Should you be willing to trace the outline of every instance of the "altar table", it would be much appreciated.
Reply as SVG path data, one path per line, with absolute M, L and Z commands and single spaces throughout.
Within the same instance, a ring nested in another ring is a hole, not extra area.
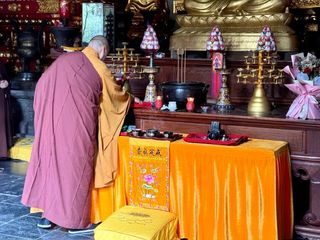
M 180 238 L 203 240 L 212 239 L 218 240 L 229 239 L 264 239 L 268 240 L 277 239 L 292 239 L 293 227 L 293 214 L 292 193 L 289 152 L 287 142 L 251 139 L 249 141 L 238 146 L 225 146 L 190 143 L 180 140 L 170 143 L 170 212 L 177 214 L 179 221 L 178 231 Z M 128 203 L 128 185 L 129 137 L 121 136 L 119 140 L 119 164 L 118 175 L 113 185 L 107 188 L 93 191 L 92 222 L 103 221 L 114 211 Z

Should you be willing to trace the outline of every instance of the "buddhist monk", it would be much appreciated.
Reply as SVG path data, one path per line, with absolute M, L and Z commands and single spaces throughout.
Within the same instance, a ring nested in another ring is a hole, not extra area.
M 94 181 L 94 174 L 101 186 L 105 186 L 113 180 L 117 159 L 117 139 L 131 100 L 131 95 L 123 90 L 115 81 L 110 71 L 103 62 L 109 50 L 107 39 L 101 36 L 96 36 L 90 41 L 88 46 L 81 52 L 66 53 L 59 57 L 44 73 L 37 83 L 34 100 L 34 111 L 35 137 L 29 166 L 27 172 L 22 198 L 22 203 L 30 207 L 42 209 L 43 213 L 42 218 L 38 224 L 39 228 L 50 228 L 55 224 L 64 228 L 69 229 L 69 233 L 81 233 L 93 231 L 90 221 L 91 193 Z M 93 174 L 96 167 L 97 173 Z M 102 152 L 97 153 L 97 149 Z
M 12 141 L 12 137 L 10 125 L 10 96 L 9 81 L 6 70 L 4 64 L 0 62 L 0 158 L 3 158 L 8 157 L 8 150 L 11 145 Z

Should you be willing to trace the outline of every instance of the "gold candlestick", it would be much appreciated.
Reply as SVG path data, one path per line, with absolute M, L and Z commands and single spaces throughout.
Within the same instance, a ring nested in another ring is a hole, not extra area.
M 283 75 L 281 70 L 275 68 L 277 56 L 276 53 L 273 53 L 265 51 L 258 51 L 258 55 L 252 52 L 252 58 L 244 56 L 246 68 L 239 68 L 237 76 L 238 83 L 247 84 L 254 84 L 255 86 L 253 94 L 249 102 L 248 107 L 248 114 L 256 116 L 263 116 L 268 114 L 270 110 L 270 105 L 266 96 L 264 89 L 264 85 L 278 84 L 282 84 L 284 79 Z
M 151 66 L 146 66 L 143 68 L 143 72 L 147 74 L 148 74 L 149 84 L 147 85 L 145 95 L 144 102 L 148 102 L 155 103 L 156 99 L 156 86 L 154 82 L 155 76 L 153 75 L 159 71 L 159 67 Z
M 219 90 L 218 100 L 215 106 L 215 109 L 219 111 L 224 111 L 233 110 L 234 108 L 235 107 L 231 104 L 229 90 L 227 84 L 228 75 L 231 73 L 226 69 L 221 69 L 220 72 L 222 76 L 222 84 L 220 89 Z
M 222 111 L 227 111 L 235 109 L 233 108 L 235 107 L 231 104 L 229 90 L 227 85 L 228 75 L 230 75 L 230 73 L 228 69 L 227 71 L 226 64 L 226 58 L 224 50 L 222 54 L 223 55 L 222 60 L 222 67 L 219 69 L 216 70 L 221 74 L 221 87 L 220 87 L 217 101 L 216 105 L 214 107 L 215 110 Z M 239 69 L 239 76 L 242 76 L 242 73 L 243 69 Z M 247 57 L 246 60 L 247 62 Z
M 112 63 L 108 66 L 111 71 L 114 75 L 117 81 L 122 81 L 122 85 L 124 90 L 130 92 L 131 94 L 131 89 L 129 81 L 135 79 L 142 79 L 143 67 L 138 64 L 139 60 L 139 54 L 135 54 L 133 53 L 134 49 L 132 48 L 127 48 L 128 44 L 127 42 L 123 42 L 123 47 L 121 48 L 116 48 L 117 53 L 115 54 L 110 54 Z

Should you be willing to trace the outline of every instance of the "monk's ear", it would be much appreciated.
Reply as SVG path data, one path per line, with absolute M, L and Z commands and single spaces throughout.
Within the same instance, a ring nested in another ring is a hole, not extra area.
M 100 60 L 104 60 L 106 56 L 105 50 L 106 52 L 105 47 L 101 47 L 99 50 L 99 58 Z

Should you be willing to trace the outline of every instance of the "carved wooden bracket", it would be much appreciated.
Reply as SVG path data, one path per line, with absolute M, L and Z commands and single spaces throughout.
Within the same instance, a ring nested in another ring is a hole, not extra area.
M 302 161 L 298 160 L 298 161 L 293 160 L 292 168 L 294 176 L 299 177 L 303 180 L 310 180 L 310 189 L 309 208 L 308 212 L 303 216 L 303 221 L 307 224 L 320 227 L 320 206 L 319 202 L 320 194 L 320 161 Z M 319 159 L 314 159 L 317 160 Z

